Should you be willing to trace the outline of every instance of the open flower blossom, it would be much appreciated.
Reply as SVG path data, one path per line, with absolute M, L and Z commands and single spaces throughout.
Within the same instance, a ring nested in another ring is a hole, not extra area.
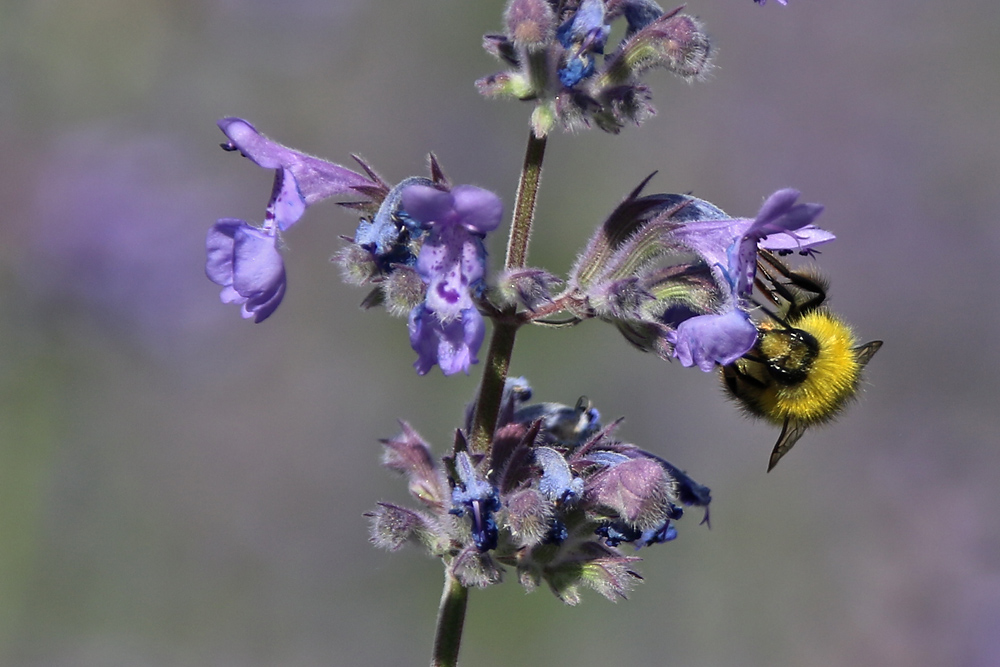
M 485 235 L 499 225 L 502 214 L 502 203 L 495 194 L 475 186 L 459 185 L 448 191 L 422 184 L 413 184 L 402 190 L 402 206 L 408 216 L 427 231 L 416 262 L 416 271 L 427 286 L 425 301 L 412 308 L 409 319 L 410 344 L 418 356 L 415 367 L 422 376 L 437 363 L 445 375 L 468 371 L 470 365 L 478 362 L 477 355 L 485 334 L 485 324 L 474 303 L 471 290 L 480 288 L 485 271 L 486 252 L 482 242 Z
M 261 134 L 248 122 L 239 118 L 230 117 L 219 120 L 218 125 L 230 141 L 221 145 L 227 151 L 237 151 L 261 167 L 275 170 L 275 180 L 264 225 L 273 220 L 281 231 L 286 231 L 301 218 L 307 207 L 330 197 L 346 195 L 356 196 L 379 184 L 371 179 L 344 167 L 300 152 L 277 143 Z
M 259 166 L 275 170 L 275 178 L 262 226 L 255 227 L 242 220 L 220 219 L 209 231 L 206 243 L 207 258 L 206 273 L 210 279 L 223 287 L 221 298 L 223 302 L 241 304 L 244 319 L 252 317 L 257 324 L 270 316 L 280 304 L 286 289 L 285 269 L 278 247 L 279 233 L 288 229 L 301 218 L 308 206 L 330 197 L 349 194 L 367 200 L 382 188 L 383 184 L 339 165 L 306 155 L 277 143 L 260 134 L 249 122 L 238 118 L 224 118 L 217 123 L 229 140 L 221 146 L 228 151 L 238 151 Z
M 706 373 L 717 365 L 727 365 L 746 354 L 756 341 L 756 328 L 749 318 L 747 298 L 752 291 L 757 267 L 758 249 L 764 249 L 783 254 L 794 252 L 810 254 L 816 246 L 834 240 L 834 235 L 811 224 L 824 209 L 820 204 L 796 203 L 800 193 L 793 189 L 783 189 L 772 194 L 764 203 L 755 219 L 716 219 L 687 222 L 673 230 L 672 234 L 677 241 L 700 256 L 711 269 L 723 293 L 723 301 L 716 313 L 700 315 L 684 320 L 667 338 L 674 347 L 674 356 L 685 366 L 697 366 Z
M 239 219 L 219 219 L 208 232 L 206 243 L 207 254 L 206 274 L 214 282 L 223 287 L 221 298 L 224 303 L 240 304 L 243 318 L 254 318 L 254 322 L 261 322 L 273 313 L 280 303 L 286 290 L 286 277 L 283 260 L 276 246 L 277 237 L 274 229 L 259 229 Z

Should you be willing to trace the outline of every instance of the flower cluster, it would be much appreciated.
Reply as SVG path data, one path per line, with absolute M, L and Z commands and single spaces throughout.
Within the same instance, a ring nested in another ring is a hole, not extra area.
M 676 538 L 675 522 L 688 506 L 705 507 L 706 515 L 711 498 L 709 490 L 669 463 L 613 436 L 619 421 L 602 429 L 597 412 L 584 399 L 574 407 L 551 403 L 527 404 L 532 392 L 523 377 L 507 381 L 498 427 L 487 455 L 469 453 L 462 429 L 457 432 L 454 453 L 435 463 L 428 446 L 412 427 L 404 423 L 401 435 L 385 441 L 384 465 L 407 476 L 410 492 L 424 507 L 418 510 L 383 502 L 370 514 L 372 543 L 392 551 L 414 541 L 442 559 L 464 586 L 485 586 L 500 582 L 505 565 L 514 568 L 522 585 L 531 591 L 544 581 L 561 600 L 575 605 L 583 587 L 591 587 L 611 599 L 625 595 L 639 577 L 631 568 L 638 558 L 621 552 L 620 545 L 631 544 L 636 549 Z
M 431 156 L 431 178 L 410 177 L 391 188 L 359 158 L 366 175 L 280 145 L 257 132 L 248 121 L 228 117 L 218 123 L 229 140 L 221 146 L 228 151 L 237 151 L 262 167 L 275 170 L 275 179 L 263 224 L 258 227 L 237 219 L 220 219 L 208 232 L 206 274 L 223 288 L 221 300 L 242 305 L 243 316 L 261 322 L 274 312 L 286 292 L 286 273 L 279 247 L 280 235 L 299 220 L 309 205 L 334 196 L 353 195 L 356 200 L 338 203 L 363 214 L 354 236 L 337 256 L 347 282 L 377 285 L 365 305 L 383 304 L 393 314 L 408 315 L 411 346 L 419 355 L 414 367 L 422 375 L 437 363 L 445 375 L 469 371 L 484 337 L 485 323 L 472 298 L 483 291 L 486 254 L 482 238 L 499 225 L 503 205 L 494 193 L 469 185 L 450 186 L 435 158 Z
M 572 130 L 589 126 L 592 122 L 607 132 L 617 133 L 628 121 L 638 124 L 655 112 L 649 90 L 639 78 L 651 68 L 664 68 L 688 80 L 703 76 L 710 67 L 711 45 L 698 20 L 677 10 L 666 12 L 652 0 L 510 0 L 505 15 L 506 31 L 501 34 L 486 34 L 483 48 L 512 68 L 476 81 L 482 95 L 536 101 L 531 123 L 536 136 L 546 136 L 555 125 Z M 625 34 L 620 43 L 605 54 L 613 22 L 620 17 L 625 21 Z

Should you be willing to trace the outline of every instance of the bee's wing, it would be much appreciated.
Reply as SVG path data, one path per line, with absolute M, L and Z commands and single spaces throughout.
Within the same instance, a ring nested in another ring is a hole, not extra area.
M 806 424 L 796 420 L 790 419 L 785 419 L 781 433 L 771 453 L 767 471 L 770 472 L 777 464 L 780 459 L 793 447 L 806 431 Z
M 854 349 L 858 363 L 862 367 L 866 365 L 883 344 L 883 341 L 879 340 L 875 340 L 860 346 Z

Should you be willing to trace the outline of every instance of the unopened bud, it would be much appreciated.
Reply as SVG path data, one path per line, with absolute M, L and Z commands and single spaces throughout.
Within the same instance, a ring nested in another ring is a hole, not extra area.
M 646 458 L 636 458 L 598 472 L 588 480 L 586 491 L 588 501 L 611 510 L 627 525 L 643 530 L 659 525 L 667 517 L 668 497 L 672 480 L 656 461 Z
M 412 309 L 424 301 L 426 293 L 426 285 L 414 269 L 407 266 L 397 266 L 384 280 L 381 284 L 385 307 L 390 314 L 396 316 L 407 316 Z
M 541 543 L 550 531 L 550 525 L 553 515 L 553 510 L 552 506 L 539 491 L 529 487 L 520 490 L 510 495 L 505 508 L 507 513 L 507 522 L 512 534 L 519 546 L 534 546 Z
M 529 79 L 524 75 L 518 72 L 503 72 L 478 79 L 475 83 L 477 90 L 486 97 L 511 97 L 523 100 L 533 99 L 537 94 Z
M 508 5 L 505 14 L 507 33 L 516 46 L 531 50 L 543 47 L 554 38 L 555 18 L 548 0 L 511 0 Z
M 378 268 L 372 253 L 354 243 L 349 243 L 335 254 L 331 259 L 340 267 L 343 281 L 353 285 L 362 285 L 367 283 L 378 274 Z
M 397 551 L 408 542 L 428 543 L 431 531 L 429 518 L 422 514 L 390 503 L 379 503 L 374 511 L 366 514 L 370 521 L 370 540 L 375 546 L 391 551 Z
M 544 304 L 552 301 L 551 291 L 553 286 L 560 281 L 557 277 L 541 269 L 521 268 L 505 272 L 499 277 L 497 286 L 500 299 L 504 305 L 520 304 L 532 311 Z
M 700 23 L 693 17 L 684 14 L 664 15 L 664 16 L 648 25 L 631 37 L 617 54 L 607 70 L 605 85 L 619 84 L 633 79 L 644 71 L 656 67 L 663 67 L 684 78 L 692 79 L 704 75 L 711 66 L 711 44 Z

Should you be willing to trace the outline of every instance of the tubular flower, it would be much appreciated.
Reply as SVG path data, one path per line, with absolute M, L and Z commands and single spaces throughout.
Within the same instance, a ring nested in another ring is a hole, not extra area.
M 275 170 L 275 178 L 262 227 L 255 227 L 241 220 L 221 219 L 209 230 L 206 243 L 206 273 L 210 279 L 223 287 L 221 297 L 224 302 L 242 304 L 242 315 L 259 323 L 271 315 L 281 302 L 287 287 L 283 261 L 277 247 L 280 233 L 288 229 L 299 220 L 309 205 L 333 196 L 349 194 L 361 196 L 368 204 L 384 195 L 385 186 L 370 173 L 368 178 L 339 165 L 306 155 L 272 141 L 258 132 L 249 122 L 238 118 L 224 118 L 217 123 L 229 140 L 221 145 L 226 151 L 238 151 L 259 166 Z
M 485 234 L 499 226 L 503 205 L 495 194 L 473 186 L 461 185 L 447 191 L 423 184 L 412 184 L 402 190 L 402 206 L 407 216 L 426 232 L 414 267 L 427 288 L 425 300 L 411 310 L 409 320 L 410 342 L 418 357 L 415 366 L 419 374 L 425 374 L 437 363 L 445 375 L 468 371 L 470 365 L 478 362 L 476 355 L 484 337 L 485 324 L 473 301 L 472 290 L 481 288 L 485 267 L 486 252 L 482 242 Z
M 237 151 L 261 167 L 275 170 L 275 181 L 265 220 L 265 225 L 273 220 L 281 231 L 285 231 L 300 219 L 308 206 L 333 196 L 350 195 L 356 196 L 379 184 L 369 178 L 344 167 L 300 152 L 273 141 L 261 134 L 248 122 L 239 118 L 229 117 L 219 120 L 218 124 L 229 140 L 221 146 L 228 151 Z
M 475 83 L 482 94 L 537 101 L 531 122 L 536 136 L 544 136 L 556 125 L 572 130 L 595 124 L 606 132 L 617 133 L 627 122 L 640 123 L 655 112 L 648 88 L 640 82 L 640 76 L 651 68 L 662 67 L 688 79 L 703 75 L 710 67 L 710 44 L 699 22 L 677 10 L 667 13 L 653 0 L 580 0 L 576 2 L 557 2 L 553 0 L 510 0 L 505 14 L 506 32 L 484 36 L 484 48 L 513 69 L 482 78 Z M 606 56 L 605 50 L 613 21 L 623 17 L 627 26 L 623 38 Z
M 585 440 L 566 439 L 564 413 L 570 408 L 554 403 L 525 405 L 532 393 L 524 378 L 514 378 L 505 387 L 501 416 L 489 452 L 481 456 L 468 453 L 462 430 L 456 436 L 456 452 L 433 467 L 428 448 L 406 424 L 402 436 L 386 441 L 386 466 L 407 476 L 411 493 L 425 508 L 424 513 L 382 503 L 370 514 L 372 543 L 394 551 L 406 542 L 422 544 L 443 561 L 464 586 L 484 586 L 500 582 L 505 566 L 516 568 L 520 583 L 531 591 L 544 581 L 563 602 L 577 604 L 581 588 L 590 587 L 611 599 L 625 595 L 639 577 L 631 568 L 638 559 L 619 550 L 623 542 L 638 548 L 674 539 L 678 535 L 674 525 L 688 505 L 706 508 L 711 501 L 710 490 L 659 457 L 612 437 L 617 423 L 593 433 Z M 451 498 L 444 496 L 450 485 Z
M 781 255 L 796 252 L 808 255 L 835 236 L 811 224 L 824 208 L 817 204 L 797 203 L 798 190 L 782 189 L 768 197 L 755 218 L 733 218 L 709 202 L 688 195 L 670 194 L 640 195 L 651 175 L 629 194 L 595 231 L 572 271 L 568 281 L 574 293 L 568 310 L 578 318 L 597 317 L 614 324 L 629 342 L 645 352 L 653 352 L 665 359 L 679 359 L 684 366 L 697 366 L 707 372 L 719 364 L 728 365 L 748 352 L 757 340 L 757 325 L 749 318 L 759 250 L 767 250 Z
M 716 313 L 699 315 L 683 321 L 666 337 L 674 348 L 673 356 L 685 366 L 697 366 L 705 372 L 712 371 L 716 364 L 727 365 L 749 352 L 756 340 L 756 326 L 749 320 L 747 299 L 752 291 L 756 274 L 758 249 L 764 249 L 783 254 L 794 252 L 810 255 L 818 245 L 834 240 L 834 235 L 811 224 L 824 209 L 820 204 L 796 203 L 800 193 L 793 189 L 783 189 L 772 194 L 764 203 L 755 219 L 718 219 L 691 221 L 677 227 L 672 233 L 675 240 L 700 256 L 711 269 L 724 296 Z

